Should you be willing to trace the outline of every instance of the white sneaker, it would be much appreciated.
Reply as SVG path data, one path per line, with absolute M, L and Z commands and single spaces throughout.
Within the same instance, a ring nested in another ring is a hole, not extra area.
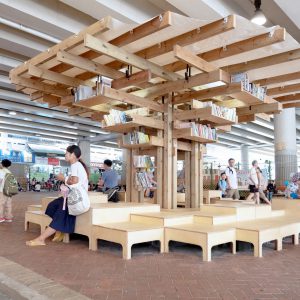
M 5 219 L 4 218 L 0 218 L 0 223 L 5 222 Z
M 9 223 L 13 221 L 14 220 L 10 219 L 5 218 L 5 220 L 4 218 L 5 222 Z

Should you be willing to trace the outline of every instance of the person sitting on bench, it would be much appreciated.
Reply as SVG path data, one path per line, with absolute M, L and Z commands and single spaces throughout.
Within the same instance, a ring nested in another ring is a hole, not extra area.
M 107 159 L 105 160 L 104 161 L 104 170 L 105 170 L 102 174 L 102 178 L 99 179 L 98 186 L 102 188 L 103 192 L 108 192 L 108 201 L 116 202 L 120 201 L 118 199 L 117 191 L 118 187 L 118 175 L 116 171 L 111 168 L 112 166 L 112 161 L 108 159 Z

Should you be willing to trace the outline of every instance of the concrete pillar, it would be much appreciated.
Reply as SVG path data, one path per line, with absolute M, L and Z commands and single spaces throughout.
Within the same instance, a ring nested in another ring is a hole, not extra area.
M 83 141 L 79 141 L 78 146 L 80 147 L 82 155 L 81 154 L 81 158 L 83 161 L 87 166 L 88 167 L 90 167 L 90 159 L 91 161 L 90 154 L 90 143 L 91 142 L 82 140 Z
M 241 169 L 244 171 L 248 171 L 250 169 L 249 160 L 249 150 L 248 145 L 242 145 L 241 148 L 241 166 L 242 164 Z
M 284 111 L 280 114 L 276 114 L 274 117 L 274 135 L 275 157 L 275 169 L 276 185 L 283 185 L 284 181 L 289 180 L 291 173 L 297 172 L 297 157 L 296 134 L 296 121 L 295 108 L 290 108 L 282 110 Z

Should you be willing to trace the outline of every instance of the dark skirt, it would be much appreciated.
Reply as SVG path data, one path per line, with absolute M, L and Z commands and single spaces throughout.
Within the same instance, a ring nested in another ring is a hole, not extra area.
M 64 199 L 65 198 L 61 197 L 56 199 L 49 203 L 45 212 L 45 214 L 52 218 L 52 221 L 49 226 L 57 231 L 59 231 L 65 233 L 73 233 L 75 229 L 76 216 L 74 216 L 69 214 L 67 204 L 65 210 L 63 210 L 63 205 Z

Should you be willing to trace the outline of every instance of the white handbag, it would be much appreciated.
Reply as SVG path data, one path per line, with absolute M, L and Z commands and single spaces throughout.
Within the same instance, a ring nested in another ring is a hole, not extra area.
M 70 190 L 67 197 L 68 210 L 70 215 L 78 216 L 79 215 L 84 213 L 88 211 L 90 207 L 90 202 L 87 191 L 84 187 L 82 183 L 76 183 L 78 184 L 68 185 L 68 186 Z

